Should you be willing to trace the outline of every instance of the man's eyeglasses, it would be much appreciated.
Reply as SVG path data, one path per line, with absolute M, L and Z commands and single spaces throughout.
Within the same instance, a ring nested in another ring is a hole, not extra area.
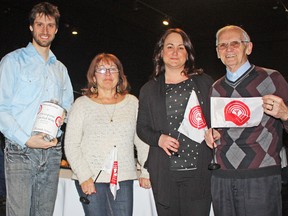
M 108 73 L 108 70 L 111 74 L 118 73 L 119 72 L 118 68 L 114 67 L 109 68 L 101 67 L 99 68 L 97 68 L 95 72 L 100 74 L 104 74 Z
M 249 43 L 249 41 L 232 41 L 228 43 L 219 43 L 217 46 L 218 49 L 221 50 L 227 49 L 228 47 L 229 46 L 233 48 L 239 48 L 242 43 Z

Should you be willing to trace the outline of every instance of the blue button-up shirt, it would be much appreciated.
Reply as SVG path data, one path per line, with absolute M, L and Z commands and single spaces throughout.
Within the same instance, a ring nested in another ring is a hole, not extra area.
M 233 82 L 234 82 L 244 74 L 251 66 L 251 65 L 248 60 L 236 71 L 234 72 L 228 71 L 230 70 L 226 69 L 226 75 L 227 79 Z
M 46 62 L 30 42 L 27 47 L 16 50 L 6 55 L 0 62 L 0 131 L 9 139 L 23 146 L 24 146 L 28 139 L 30 138 L 32 130 L 40 104 L 45 101 L 55 100 L 65 109 L 69 111 L 74 100 L 72 87 L 67 68 L 59 61 L 51 51 L 49 51 L 49 57 Z

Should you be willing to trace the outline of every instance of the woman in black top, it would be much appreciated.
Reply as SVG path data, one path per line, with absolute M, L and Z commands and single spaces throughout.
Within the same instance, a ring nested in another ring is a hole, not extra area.
M 154 71 L 152 75 L 152 79 L 141 88 L 139 100 L 139 109 L 137 125 L 137 132 L 139 137 L 145 142 L 150 145 L 150 151 L 146 164 L 150 175 L 157 211 L 159 216 L 208 216 L 210 211 L 211 198 L 210 189 L 210 172 L 207 167 L 211 161 L 212 155 L 210 150 L 205 143 L 198 143 L 190 139 L 177 131 L 183 119 L 188 100 L 192 91 L 195 91 L 203 113 L 207 122 L 209 115 L 208 93 L 213 81 L 208 75 L 204 74 L 201 69 L 196 69 L 194 60 L 195 56 L 193 47 L 189 38 L 185 32 L 180 29 L 169 29 L 164 34 L 156 45 L 154 53 Z

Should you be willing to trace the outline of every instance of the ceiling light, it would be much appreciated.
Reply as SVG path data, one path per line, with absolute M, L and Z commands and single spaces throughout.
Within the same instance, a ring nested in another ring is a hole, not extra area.
M 169 24 L 169 18 L 166 18 L 162 21 L 163 25 L 168 26 Z

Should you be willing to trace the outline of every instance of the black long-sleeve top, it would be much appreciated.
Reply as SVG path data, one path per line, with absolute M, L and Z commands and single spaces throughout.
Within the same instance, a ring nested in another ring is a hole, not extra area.
M 139 138 L 151 146 L 146 164 L 149 172 L 155 198 L 159 203 L 165 206 L 169 206 L 169 182 L 166 178 L 170 178 L 170 169 L 169 157 L 162 148 L 157 145 L 161 134 L 168 134 L 169 131 L 167 118 L 166 105 L 165 78 L 163 74 L 156 78 L 158 79 L 153 79 L 146 83 L 140 90 L 139 103 L 139 108 L 137 124 L 137 131 Z M 203 180 L 199 186 L 199 190 L 192 196 L 198 196 L 198 198 L 210 196 L 210 178 L 211 174 L 208 169 L 208 165 L 211 161 L 212 157 L 211 151 L 206 144 L 204 140 L 201 144 L 197 165 L 197 170 L 193 171 L 193 175 L 199 177 Z M 208 75 L 203 74 L 201 75 L 193 75 L 192 79 L 195 85 L 194 87 L 197 89 L 196 93 L 203 113 L 207 122 L 209 122 L 209 91 L 213 81 Z

